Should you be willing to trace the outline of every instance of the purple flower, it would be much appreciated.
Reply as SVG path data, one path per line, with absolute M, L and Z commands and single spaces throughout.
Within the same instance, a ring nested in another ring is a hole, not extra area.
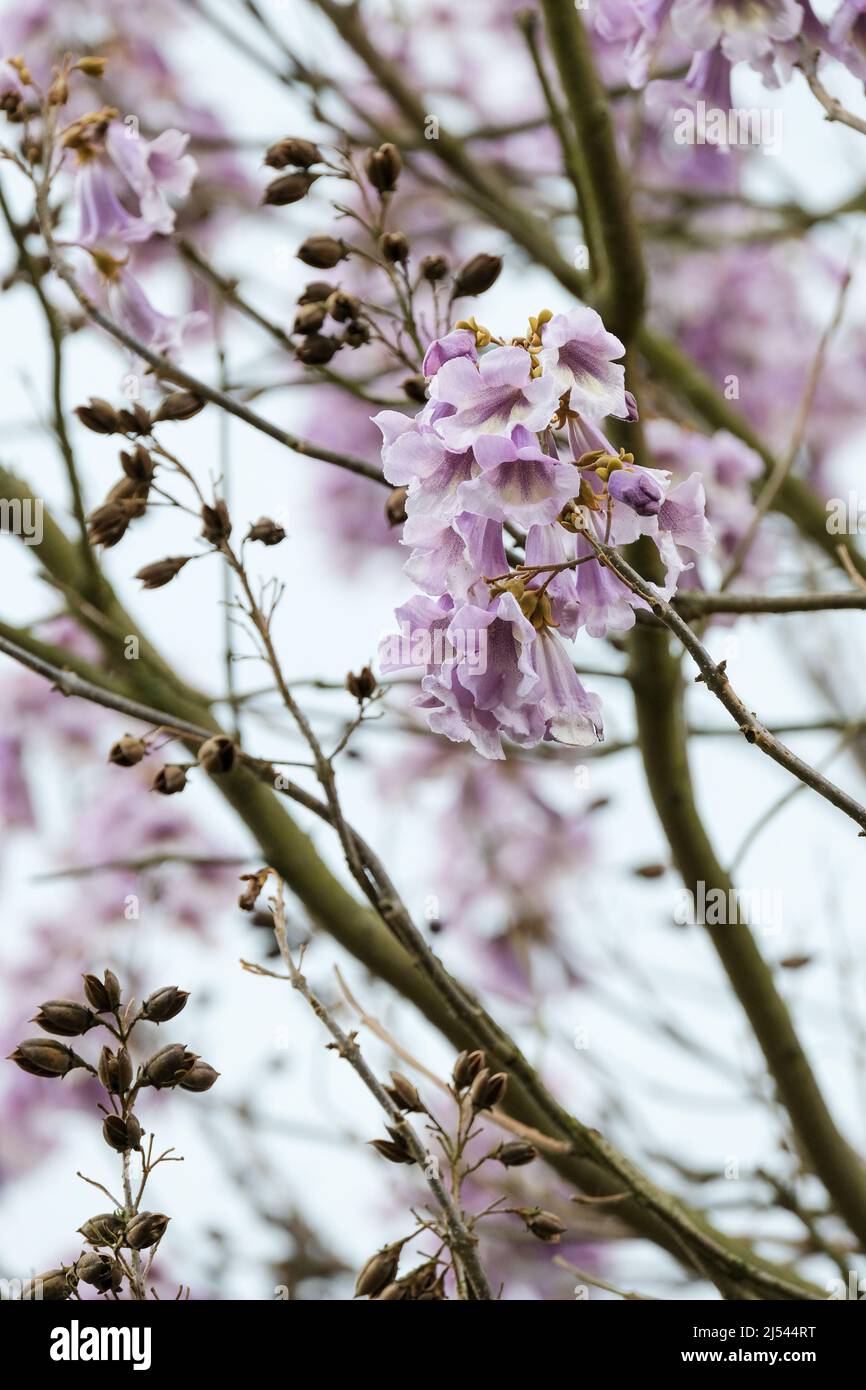
M 550 629 L 543 629 L 538 634 L 532 650 L 533 663 L 541 683 L 537 698 L 539 707 L 547 722 L 547 736 L 558 742 L 575 746 L 588 746 L 603 740 L 603 723 L 600 699 L 586 691 L 576 673 L 571 659 L 556 633 Z
M 662 489 L 649 470 L 634 468 L 625 468 L 612 471 L 608 481 L 608 490 L 611 496 L 629 507 L 641 516 L 656 516 L 660 511 L 664 494 Z
M 542 332 L 543 350 L 539 357 L 545 374 L 551 373 L 556 381 L 559 393 L 569 392 L 570 409 L 597 419 L 610 415 L 625 418 L 631 414 L 624 387 L 624 367 L 613 360 L 624 355 L 625 349 L 620 340 L 605 330 L 602 320 L 596 311 L 587 307 L 578 307 L 566 314 L 556 316 L 544 325 Z
M 707 553 L 713 545 L 713 531 L 705 515 L 705 492 L 700 473 L 692 473 L 689 477 L 671 489 L 661 507 L 658 518 L 659 528 L 657 543 L 661 556 L 667 567 L 666 584 L 671 591 L 680 573 L 693 565 L 693 560 L 684 555 L 682 551 L 690 551 L 697 555 Z
M 139 199 L 141 216 L 152 232 L 167 235 L 174 230 L 175 215 L 167 200 L 167 193 L 184 198 L 189 192 L 199 170 L 194 157 L 184 153 L 190 137 L 176 129 L 167 129 L 150 142 L 115 121 L 109 127 L 106 137 L 106 151 Z
M 462 356 L 474 362 L 477 361 L 476 339 L 474 333 L 466 329 L 457 329 L 440 339 L 434 340 L 427 349 L 423 360 L 422 371 L 425 376 L 431 376 L 438 372 L 445 362 Z
M 109 279 L 107 292 L 110 310 L 120 325 L 147 347 L 165 356 L 175 356 L 179 354 L 187 334 L 207 322 L 207 315 L 199 310 L 176 318 L 162 314 L 153 307 L 140 285 L 129 270 L 121 266 Z
M 713 48 L 720 42 L 723 53 L 733 63 L 744 61 L 762 67 L 772 58 L 775 44 L 793 39 L 800 31 L 803 21 L 803 11 L 795 0 L 675 0 L 671 14 L 674 32 L 695 51 L 702 52 Z
M 510 518 L 523 527 L 555 521 L 565 502 L 574 495 L 579 486 L 579 476 L 573 468 L 542 452 L 533 436 L 524 427 L 517 427 L 512 438 L 483 437 L 476 442 L 474 453 L 482 472 L 478 477 L 462 484 L 458 490 L 461 509 L 489 518 L 502 521 Z
M 452 407 L 453 413 L 436 419 L 432 426 L 450 448 L 457 450 L 471 448 L 481 436 L 497 435 L 509 438 L 518 423 L 533 431 L 546 429 L 556 408 L 558 394 L 553 379 L 546 374 L 533 379 L 530 374 L 532 362 L 528 353 L 520 347 L 498 347 L 483 355 L 476 366 L 466 357 L 457 357 L 445 362 L 431 382 L 430 395 L 435 402 Z
M 866 0 L 842 0 L 841 5 L 834 15 L 829 26 L 829 37 L 835 55 L 843 61 L 857 77 L 866 82 Z
M 120 243 L 128 244 L 147 240 L 153 231 L 144 219 L 132 216 L 121 204 L 115 192 L 107 169 L 98 159 L 88 158 L 78 165 L 75 178 L 75 193 L 79 214 L 78 244 L 87 247 L 105 247 Z

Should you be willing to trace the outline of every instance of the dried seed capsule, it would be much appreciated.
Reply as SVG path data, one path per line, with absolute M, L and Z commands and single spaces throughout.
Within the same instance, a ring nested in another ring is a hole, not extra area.
M 209 1064 L 198 1058 L 180 1083 L 182 1089 L 196 1093 L 202 1093 L 209 1090 L 214 1085 L 220 1074 Z
M 119 1006 L 121 998 L 121 990 L 119 982 L 115 974 L 107 969 L 101 982 L 96 975 L 88 974 L 83 975 L 85 997 L 97 1013 L 114 1012 Z
M 392 264 L 403 264 L 409 259 L 410 247 L 409 241 L 404 233 L 398 231 L 385 233 L 380 239 L 379 247 L 384 258 Z
M 140 580 L 145 590 L 151 590 L 160 588 L 171 582 L 187 563 L 190 557 L 168 557 L 162 560 L 148 565 L 139 570 L 134 577 Z
M 268 546 L 279 544 L 286 538 L 286 533 L 283 527 L 267 517 L 261 517 L 251 526 L 245 538 L 250 541 L 256 541 Z
M 395 190 L 402 168 L 402 159 L 396 146 L 390 142 L 386 142 L 377 149 L 369 151 L 365 157 L 364 164 L 365 171 L 370 182 L 380 193 L 389 193 Z
M 39 1005 L 39 1012 L 32 1020 L 46 1032 L 66 1037 L 80 1036 L 96 1025 L 98 1021 L 92 1012 L 86 1006 L 75 1001 L 61 999 L 48 1001 Z
M 104 1254 L 95 1252 L 86 1252 L 80 1256 L 73 1267 L 77 1278 L 82 1282 L 96 1288 L 100 1292 L 118 1291 L 122 1282 L 123 1272 L 120 1263 Z
M 397 1107 L 408 1113 L 426 1113 L 426 1109 L 415 1086 L 404 1075 L 391 1071 L 390 1075 L 392 1084 L 390 1088 L 385 1088 Z
M 203 526 L 202 537 L 212 545 L 218 545 L 229 538 L 232 528 L 227 505 L 223 499 L 217 499 L 213 505 L 203 504 L 201 511 Z
M 160 1239 L 168 1225 L 170 1218 L 162 1214 L 145 1212 L 133 1217 L 126 1229 L 126 1244 L 132 1249 L 139 1250 L 151 1247 Z
M 133 1070 L 129 1054 L 123 1046 L 115 1055 L 108 1046 L 103 1046 L 97 1068 L 99 1078 L 102 1084 L 111 1094 L 124 1095 L 131 1085 Z
M 427 378 L 422 375 L 416 375 L 406 378 L 402 383 L 402 388 L 408 399 L 424 405 L 427 400 Z
M 153 1086 L 157 1089 L 168 1088 L 179 1085 L 198 1059 L 196 1054 L 191 1053 L 182 1044 L 169 1044 L 153 1055 L 145 1065 L 143 1073 L 143 1083 Z
M 357 675 L 351 672 L 347 675 L 345 683 L 347 691 L 360 703 L 370 698 L 374 694 L 377 687 L 377 681 L 369 666 L 364 666 Z
M 483 1051 L 479 1050 L 461 1052 L 456 1059 L 452 1073 L 452 1078 L 455 1086 L 458 1090 L 462 1090 L 470 1086 L 478 1073 L 486 1065 L 486 1057 Z
M 370 340 L 371 334 L 368 324 L 360 320 L 352 320 L 347 325 L 344 333 L 343 342 L 349 347 L 354 349 L 366 345 Z
M 469 1093 L 469 1100 L 475 1110 L 491 1109 L 500 1102 L 506 1091 L 508 1079 L 506 1073 L 499 1073 L 491 1074 L 488 1069 L 482 1068 L 473 1080 Z
M 489 289 L 499 277 L 503 264 L 502 257 L 480 252 L 464 264 L 457 273 L 454 284 L 454 298 L 479 295 Z
M 316 301 L 300 305 L 295 317 L 293 328 L 294 334 L 307 335 L 317 333 L 324 323 L 327 316 L 327 310 L 324 301 Z
M 147 752 L 147 745 L 143 740 L 127 734 L 113 744 L 109 752 L 108 761 L 113 764 L 124 767 L 129 767 L 138 764 L 145 756 Z
M 295 350 L 297 359 L 306 365 L 324 365 L 331 361 L 341 345 L 338 339 L 317 333 L 313 333 L 304 338 Z
M 91 397 L 87 405 L 76 408 L 74 412 L 84 426 L 95 433 L 106 434 L 112 434 L 118 432 L 119 426 L 118 412 L 109 403 L 100 397 Z
M 523 1141 L 515 1140 L 500 1145 L 493 1156 L 506 1167 L 523 1166 L 533 1161 L 539 1153 L 532 1144 Z
M 416 1161 L 402 1133 L 397 1129 L 386 1125 L 387 1132 L 391 1136 L 389 1140 L 377 1139 L 369 1142 L 381 1156 L 393 1163 L 402 1164 L 412 1164 Z
M 555 1214 L 548 1211 L 533 1209 L 529 1209 L 521 1213 L 526 1223 L 527 1229 L 539 1240 L 549 1243 L 559 1243 L 561 1236 L 568 1229 L 565 1225 Z
M 328 282 L 319 281 L 309 283 L 302 292 L 297 301 L 298 305 L 303 305 L 322 302 L 326 301 L 333 291 L 333 286 Z
M 52 1039 L 44 1038 L 24 1039 L 9 1056 L 21 1069 L 29 1074 L 47 1079 L 65 1076 L 70 1070 L 87 1065 L 84 1061 L 67 1046 Z
M 115 1245 L 123 1235 L 124 1229 L 124 1221 L 114 1213 L 101 1213 L 87 1220 L 78 1231 L 90 1245 Z
M 333 237 L 325 235 L 315 235 L 306 239 L 298 249 L 297 256 L 304 263 L 314 268 L 323 269 L 330 269 L 349 256 L 349 252 L 343 242 Z
M 265 155 L 264 163 L 271 168 L 282 169 L 292 166 L 302 169 L 306 169 L 315 163 L 321 162 L 323 157 L 321 151 L 314 142 L 301 138 L 288 137 L 270 146 Z
M 131 408 L 124 408 L 118 411 L 119 428 L 122 432 L 129 435 L 148 435 L 151 431 L 152 421 L 149 411 L 139 402 L 134 402 Z
M 142 1130 L 141 1126 L 136 1116 L 131 1114 L 125 1119 L 117 1115 L 111 1114 L 106 1116 L 103 1122 L 103 1135 L 106 1143 L 116 1151 L 121 1153 L 140 1149 Z
M 244 911 L 253 911 L 257 901 L 268 879 L 269 873 L 268 869 L 262 869 L 252 874 L 245 874 L 240 876 L 241 882 L 245 882 L 247 886 L 242 892 L 238 900 L 238 906 Z
M 179 391 L 168 395 L 163 398 L 153 416 L 153 421 L 183 421 L 193 417 L 204 409 L 206 401 L 191 391 Z
M 57 1268 L 40 1274 L 23 1285 L 21 1296 L 22 1300 L 61 1301 L 69 1299 L 77 1281 L 71 1270 Z
M 230 771 L 235 761 L 236 747 L 232 739 L 225 735 L 215 735 L 200 746 L 197 756 L 199 764 L 208 772 L 212 774 L 220 774 Z
M 376 1301 L 405 1301 L 407 1297 L 406 1285 L 401 1281 L 393 1281 L 385 1286 L 381 1292 L 373 1296 Z
M 172 985 L 160 988 L 149 995 L 142 1005 L 142 1017 L 148 1021 L 159 1024 L 167 1021 L 175 1017 L 184 1009 L 190 993 Z
M 386 1247 L 372 1256 L 364 1265 L 358 1275 L 354 1293 L 354 1297 L 373 1297 L 381 1293 L 384 1288 L 393 1281 L 397 1272 L 402 1245 L 395 1244 Z
M 278 177 L 269 183 L 262 196 L 262 205 L 279 206 L 291 205 L 305 198 L 319 175 L 296 171 Z
M 341 290 L 336 290 L 328 296 L 325 306 L 328 314 L 338 322 L 346 322 L 357 319 L 361 311 L 361 302 L 356 296 Z
M 420 270 L 423 277 L 431 284 L 439 282 L 447 276 L 450 265 L 444 256 L 437 254 L 431 254 L 424 257 L 420 264 Z
M 406 520 L 406 512 L 407 488 L 402 486 L 396 488 L 390 493 L 385 505 L 385 515 L 391 526 L 402 525 Z
M 130 524 L 131 514 L 128 508 L 116 501 L 109 501 L 95 508 L 88 518 L 88 537 L 91 544 L 110 549 L 122 540 Z
M 152 780 L 151 788 L 163 795 L 172 795 L 182 792 L 186 785 L 187 780 L 185 768 L 179 765 L 165 765 L 156 772 Z

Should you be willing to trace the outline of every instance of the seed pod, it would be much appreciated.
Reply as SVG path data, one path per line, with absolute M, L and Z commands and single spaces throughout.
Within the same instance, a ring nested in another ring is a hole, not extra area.
M 100 1292 L 118 1291 L 122 1282 L 124 1272 L 119 1262 L 102 1253 L 94 1252 L 86 1252 L 81 1255 L 73 1267 L 76 1276 L 82 1282 L 96 1288 Z
M 302 171 L 295 171 L 280 176 L 269 183 L 262 196 L 262 205 L 283 206 L 294 204 L 307 196 L 313 184 L 319 176 Z
M 347 324 L 342 341 L 351 348 L 355 349 L 365 345 L 370 341 L 371 334 L 368 324 L 360 320 L 353 320 Z
M 260 517 L 255 523 L 251 525 L 246 537 L 250 541 L 256 541 L 268 546 L 279 544 L 286 538 L 286 533 L 283 527 L 267 517 Z
M 532 1144 L 523 1141 L 515 1140 L 500 1145 L 493 1156 L 506 1167 L 514 1167 L 523 1166 L 533 1161 L 539 1153 Z
M 118 1008 L 121 998 L 121 987 L 115 974 L 109 970 L 105 970 L 102 982 L 93 974 L 87 974 L 83 975 L 85 997 L 97 1013 L 112 1012 Z
M 147 745 L 143 740 L 126 734 L 112 745 L 107 759 L 112 764 L 124 767 L 129 767 L 138 764 L 145 756 L 147 752 Z
M 455 1087 L 459 1090 L 463 1090 L 471 1085 L 477 1074 L 486 1065 L 486 1057 L 483 1051 L 479 1050 L 461 1052 L 456 1059 L 452 1073 L 452 1077 Z
M 475 1077 L 470 1088 L 469 1095 L 470 1103 L 476 1111 L 491 1109 L 500 1102 L 506 1091 L 508 1080 L 507 1074 L 501 1072 L 493 1074 L 486 1068 L 482 1068 Z
M 160 1239 L 168 1225 L 170 1218 L 162 1214 L 145 1212 L 133 1217 L 126 1229 L 126 1243 L 131 1249 L 139 1250 L 151 1247 Z
M 336 338 L 317 333 L 313 333 L 304 338 L 295 350 L 296 356 L 304 365 L 324 365 L 331 361 L 341 345 Z
M 172 985 L 160 988 L 149 995 L 142 1005 L 142 1017 L 148 1021 L 159 1024 L 167 1021 L 175 1017 L 183 1010 L 189 997 L 189 993 Z
M 61 1301 L 69 1299 L 77 1281 L 71 1270 L 60 1268 L 41 1273 L 22 1286 L 21 1300 Z
M 454 284 L 454 298 L 479 295 L 489 289 L 499 277 L 503 263 L 502 257 L 480 252 L 464 264 L 457 273 Z
M 393 1281 L 385 1286 L 381 1292 L 373 1296 L 376 1301 L 405 1301 L 407 1297 L 406 1284 L 402 1281 Z
M 186 769 L 179 765 L 165 765 L 156 772 L 152 780 L 151 789 L 163 795 L 172 795 L 182 792 L 187 783 Z
M 282 169 L 291 166 L 306 169 L 315 163 L 321 162 L 323 157 L 317 145 L 311 141 L 300 138 L 287 137 L 270 146 L 265 154 L 264 163 L 271 168 Z
M 48 1079 L 65 1076 L 70 1070 L 87 1065 L 84 1061 L 67 1046 L 52 1039 L 42 1038 L 24 1039 L 7 1058 L 14 1061 L 21 1069 L 29 1074 Z
M 354 1297 L 373 1297 L 381 1293 L 384 1288 L 393 1281 L 397 1272 L 402 1245 L 398 1243 L 386 1247 L 372 1256 L 364 1265 L 358 1275 L 354 1293 Z
M 189 1052 L 182 1044 L 169 1044 L 153 1055 L 145 1065 L 143 1073 L 143 1084 L 152 1085 L 155 1089 L 171 1088 L 181 1083 L 198 1059 L 196 1054 Z
M 293 326 L 293 332 L 302 335 L 316 334 L 322 326 L 327 316 L 327 310 L 324 301 L 314 301 L 300 306 L 296 314 Z
M 298 249 L 297 256 L 304 263 L 314 268 L 323 269 L 330 269 L 349 256 L 349 252 L 343 242 L 327 235 L 315 235 L 306 239 Z
M 168 395 L 163 398 L 153 416 L 153 421 L 183 421 L 193 417 L 204 409 L 206 401 L 191 391 L 180 391 Z
M 386 233 L 380 238 L 379 247 L 384 258 L 392 264 L 405 264 L 409 257 L 410 249 L 409 241 L 404 233 L 398 231 Z
M 114 504 L 122 508 L 130 520 L 138 518 L 145 513 L 150 485 L 149 481 L 131 478 L 125 475 L 112 486 L 106 498 L 106 505 Z
M 408 1113 L 426 1113 L 426 1109 L 415 1086 L 402 1074 L 392 1071 L 390 1074 L 392 1085 L 385 1089 L 398 1108 Z
M 92 1012 L 86 1006 L 75 1001 L 61 999 L 48 1001 L 40 1005 L 38 1014 L 31 1020 L 46 1032 L 65 1037 L 80 1036 L 96 1025 L 98 1021 Z
M 412 1164 L 416 1161 L 402 1133 L 397 1129 L 386 1125 L 387 1132 L 391 1136 L 390 1140 L 377 1139 L 369 1142 L 384 1159 L 396 1164 Z
M 391 526 L 402 525 L 406 520 L 407 487 L 395 487 L 389 495 L 385 505 L 385 515 Z
M 548 1211 L 533 1209 L 527 1209 L 521 1213 L 526 1223 L 527 1229 L 538 1239 L 547 1243 L 559 1243 L 561 1236 L 568 1229 L 565 1225 L 555 1214 Z
M 208 1091 L 214 1085 L 220 1074 L 209 1064 L 198 1058 L 180 1083 L 181 1088 L 187 1091 L 195 1093 L 202 1093 Z
M 346 688 L 351 695 L 361 703 L 373 695 L 377 687 L 376 679 L 369 666 L 365 665 L 358 674 L 348 673 L 345 682 Z
M 124 1229 L 124 1221 L 114 1213 L 101 1213 L 87 1220 L 78 1231 L 89 1244 L 97 1246 L 102 1245 L 115 1245 L 123 1235 Z
M 420 374 L 406 378 L 402 383 L 402 388 L 407 398 L 421 404 L 425 404 L 427 400 L 427 378 Z
M 129 509 L 116 501 L 109 501 L 95 508 L 88 518 L 88 537 L 92 545 L 110 548 L 118 544 L 125 534 L 132 518 Z
M 301 306 L 313 303 L 325 302 L 333 291 L 333 286 L 328 282 L 320 281 L 309 283 L 298 297 L 297 302 Z
M 115 1095 L 123 1095 L 131 1086 L 133 1070 L 130 1055 L 123 1046 L 115 1055 L 108 1046 L 103 1046 L 97 1068 L 99 1079 L 106 1090 Z
M 394 144 L 386 142 L 377 149 L 369 151 L 365 157 L 364 164 L 365 171 L 370 182 L 380 193 L 389 193 L 395 190 L 402 168 L 402 160 L 398 150 Z
M 140 580 L 145 590 L 151 590 L 160 588 L 171 582 L 187 563 L 190 557 L 168 557 L 162 560 L 148 565 L 139 570 L 134 577 Z
M 109 403 L 100 397 L 91 397 L 87 405 L 75 408 L 74 412 L 84 426 L 93 432 L 107 435 L 117 433 L 119 426 L 118 412 Z
M 236 747 L 233 741 L 226 735 L 214 735 L 200 746 L 197 756 L 199 764 L 208 772 L 212 774 L 221 774 L 230 771 L 234 764 L 236 753 Z
M 152 423 L 150 412 L 139 402 L 134 402 L 130 408 L 123 408 L 117 412 L 120 431 L 131 436 L 150 434 Z
M 439 282 L 447 276 L 450 265 L 444 256 L 437 254 L 431 254 L 424 257 L 420 264 L 420 270 L 423 277 L 431 284 Z
M 125 1119 L 117 1115 L 111 1114 L 106 1116 L 103 1122 L 103 1136 L 107 1144 L 116 1151 L 121 1153 L 140 1149 L 141 1143 L 142 1128 L 136 1116 L 131 1114 Z
M 232 528 L 227 505 L 223 499 L 217 499 L 213 505 L 203 504 L 201 511 L 203 526 L 202 537 L 212 545 L 218 545 L 229 538 Z
M 325 306 L 328 314 L 338 322 L 346 322 L 357 319 L 361 311 L 361 302 L 356 296 L 341 290 L 336 290 L 329 295 Z
M 267 869 L 261 869 L 255 873 L 241 875 L 240 880 L 248 886 L 243 890 L 238 900 L 238 906 L 245 911 L 253 911 L 259 897 L 263 890 L 269 874 Z

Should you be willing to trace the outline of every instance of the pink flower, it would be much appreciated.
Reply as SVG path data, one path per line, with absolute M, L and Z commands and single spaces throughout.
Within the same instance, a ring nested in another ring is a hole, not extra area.
M 509 438 L 518 424 L 535 431 L 546 428 L 555 410 L 558 398 L 555 381 L 546 375 L 533 379 L 530 374 L 531 360 L 528 353 L 520 347 L 498 347 L 485 354 L 476 365 L 463 356 L 446 361 L 430 383 L 431 400 L 451 408 L 450 413 L 435 419 L 432 426 L 450 448 L 460 450 L 472 447 L 481 435 L 498 435 Z

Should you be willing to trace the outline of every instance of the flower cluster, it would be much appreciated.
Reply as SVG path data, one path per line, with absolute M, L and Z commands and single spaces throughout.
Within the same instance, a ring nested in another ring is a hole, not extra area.
M 625 448 L 616 449 L 601 429 L 606 416 L 635 420 L 635 401 L 625 387 L 622 343 L 607 331 L 595 310 L 582 307 L 557 317 L 546 311 L 531 320 L 529 336 L 504 343 L 470 320 L 429 346 L 424 362 L 430 399 L 415 418 L 388 410 L 375 417 L 384 437 L 383 464 L 387 481 L 407 489 L 403 542 L 413 551 L 405 570 L 422 591 L 397 610 L 401 635 L 386 639 L 379 652 L 383 672 L 424 666 L 420 704 L 432 729 L 494 758 L 503 758 L 501 734 L 526 747 L 545 739 L 573 745 L 589 745 L 603 738 L 600 701 L 582 686 L 565 643 L 582 628 L 596 638 L 630 629 L 641 601 L 601 562 L 597 544 L 626 545 L 645 535 L 655 542 L 666 570 L 666 593 L 712 542 L 699 472 L 672 486 L 668 472 L 641 466 Z M 525 561 L 513 568 L 506 554 L 506 539 L 525 536 Z

